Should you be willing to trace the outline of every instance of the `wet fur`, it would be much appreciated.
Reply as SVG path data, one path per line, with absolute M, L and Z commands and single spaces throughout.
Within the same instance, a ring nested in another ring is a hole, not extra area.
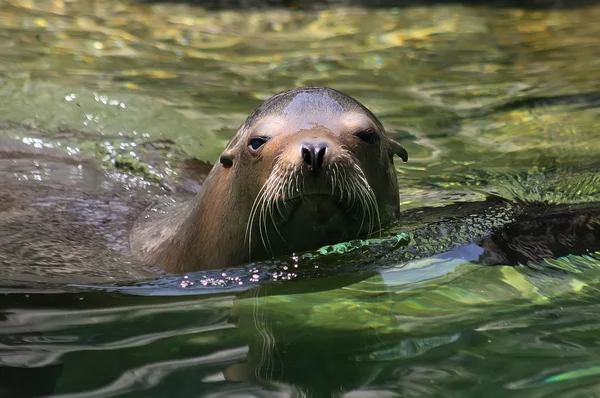
M 387 137 L 381 123 L 363 106 L 348 96 L 331 89 L 320 87 L 309 87 L 290 90 L 272 97 L 251 114 L 230 142 L 204 183 L 200 193 L 187 206 L 160 214 L 149 212 L 141 218 L 132 235 L 132 250 L 146 263 L 161 266 L 171 272 L 178 272 L 231 267 L 253 260 L 262 260 L 300 250 L 306 250 L 372 233 L 399 217 L 399 199 L 393 157 L 396 153 L 406 160 L 406 151 L 397 143 Z M 335 144 L 336 161 L 326 167 L 324 175 L 314 187 L 326 180 L 333 200 L 348 207 L 359 206 L 363 214 L 357 222 L 350 221 L 348 225 L 328 225 L 326 220 L 317 219 L 294 221 L 292 226 L 286 225 L 286 238 L 275 220 L 282 215 L 290 199 L 313 200 L 305 185 L 306 179 L 292 149 L 285 149 L 298 139 L 293 123 L 304 123 L 305 119 L 311 123 L 309 128 L 298 125 L 298 134 L 320 135 Z M 365 149 L 353 135 L 348 138 L 322 126 L 330 124 L 349 112 L 367 117 L 381 139 L 376 147 Z M 247 155 L 247 139 L 257 124 L 271 117 L 283 119 L 282 129 L 293 129 L 288 133 L 273 132 L 272 143 L 255 157 Z M 333 232 L 327 238 L 317 237 L 312 240 L 311 232 L 327 225 Z M 346 230 L 354 230 L 354 235 L 349 235 Z M 343 144 L 340 139 L 348 141 L 351 145 Z

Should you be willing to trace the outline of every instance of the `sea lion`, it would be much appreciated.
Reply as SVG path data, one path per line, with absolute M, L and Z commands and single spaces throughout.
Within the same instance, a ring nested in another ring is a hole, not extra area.
M 207 177 L 198 195 L 187 206 L 161 214 L 149 212 L 142 217 L 134 229 L 131 240 L 133 252 L 145 263 L 157 265 L 175 273 L 235 266 L 246 262 L 266 259 L 370 235 L 399 217 L 399 195 L 393 157 L 398 154 L 406 163 L 408 157 L 406 149 L 388 136 L 379 120 L 364 106 L 354 99 L 338 91 L 324 87 L 304 87 L 289 90 L 273 96 L 252 112 L 229 143 Z

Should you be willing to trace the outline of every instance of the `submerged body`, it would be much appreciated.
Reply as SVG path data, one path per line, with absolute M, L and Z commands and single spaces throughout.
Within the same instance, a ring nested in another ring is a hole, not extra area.
M 32 151 L 20 146 L 8 150 L 5 146 L 0 151 L 0 263 L 0 278 L 3 286 L 31 286 L 39 284 L 117 281 L 150 277 L 156 274 L 131 257 L 128 243 L 129 233 L 135 219 L 154 200 L 154 196 L 147 188 L 141 189 L 110 177 L 92 163 L 80 160 L 52 151 Z
M 146 263 L 158 265 L 171 272 L 179 272 L 230 267 L 254 260 L 265 260 L 275 256 L 293 253 L 372 234 L 399 217 L 399 196 L 393 158 L 395 154 L 407 161 L 406 149 L 386 135 L 384 128 L 374 115 L 354 99 L 337 91 L 322 87 L 305 87 L 282 92 L 268 100 L 251 114 L 230 142 L 209 174 L 199 194 L 187 207 L 169 211 L 165 214 L 149 212 L 140 220 L 132 234 L 132 250 Z
M 398 190 L 392 158 L 396 153 L 406 161 L 405 149 L 387 137 L 376 117 L 355 101 L 336 91 L 320 88 L 290 90 L 266 102 L 248 118 L 215 165 L 196 199 L 181 204 L 163 192 L 123 175 L 107 173 L 91 163 L 65 154 L 0 145 L 0 239 L 0 276 L 4 285 L 49 283 L 114 282 L 157 276 L 159 265 L 172 272 L 233 267 L 249 261 L 258 261 L 374 234 L 386 226 L 384 236 L 409 235 L 406 245 L 394 244 L 383 246 L 372 242 L 364 255 L 351 254 L 327 259 L 327 263 L 357 264 L 363 271 L 367 265 L 397 264 L 474 244 L 479 247 L 471 261 L 489 265 L 526 263 L 554 257 L 600 251 L 599 207 L 593 192 L 600 182 L 594 169 L 590 175 L 557 173 L 549 186 L 559 186 L 561 198 L 571 192 L 575 203 L 582 201 L 581 192 L 588 192 L 589 204 L 585 206 L 551 205 L 505 195 L 509 199 L 455 204 L 450 198 L 446 207 L 417 209 L 403 213 L 401 226 L 393 223 L 399 218 Z M 157 197 L 176 204 L 166 211 L 158 211 L 155 205 L 142 214 Z M 529 190 L 515 186 L 516 192 Z

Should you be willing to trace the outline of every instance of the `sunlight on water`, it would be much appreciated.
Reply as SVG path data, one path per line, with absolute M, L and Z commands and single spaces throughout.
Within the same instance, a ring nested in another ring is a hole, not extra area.
M 600 6 L 536 9 L 459 4 L 382 8 L 338 7 L 307 10 L 285 8 L 208 10 L 182 3 L 57 0 L 6 0 L 0 4 L 0 227 L 0 278 L 0 396 L 108 397 L 225 396 L 340 396 L 351 391 L 354 396 L 585 396 L 598 390 L 597 351 L 600 253 L 594 245 L 600 225 L 598 168 L 600 163 Z M 348 93 L 369 107 L 411 154 L 408 165 L 397 164 L 403 215 L 401 222 L 378 239 L 350 242 L 233 269 L 173 276 L 129 264 L 125 228 L 129 216 L 160 197 L 167 207 L 197 191 L 212 163 L 251 110 L 276 92 L 300 85 L 327 85 Z M 101 235 L 73 235 L 48 208 L 58 208 L 70 217 L 68 203 L 87 224 L 100 228 Z M 41 220 L 46 236 L 71 242 L 70 250 L 38 256 L 31 248 L 45 248 L 45 241 L 25 227 Z M 517 209 L 520 202 L 562 205 L 542 208 L 543 219 Z M 482 202 L 492 193 L 515 203 Z M 36 209 L 24 211 L 24 199 L 37 202 Z M 568 236 L 570 253 L 555 243 Z M 3 253 L 18 253 L 27 264 Z M 540 247 L 541 239 L 556 251 Z

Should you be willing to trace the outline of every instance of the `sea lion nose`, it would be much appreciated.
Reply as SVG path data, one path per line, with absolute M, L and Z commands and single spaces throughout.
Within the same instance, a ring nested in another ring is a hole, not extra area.
M 306 142 L 301 144 L 301 152 L 302 158 L 305 164 L 309 166 L 314 171 L 315 171 L 321 168 L 324 162 L 325 157 L 327 150 L 327 143 L 323 142 Z

